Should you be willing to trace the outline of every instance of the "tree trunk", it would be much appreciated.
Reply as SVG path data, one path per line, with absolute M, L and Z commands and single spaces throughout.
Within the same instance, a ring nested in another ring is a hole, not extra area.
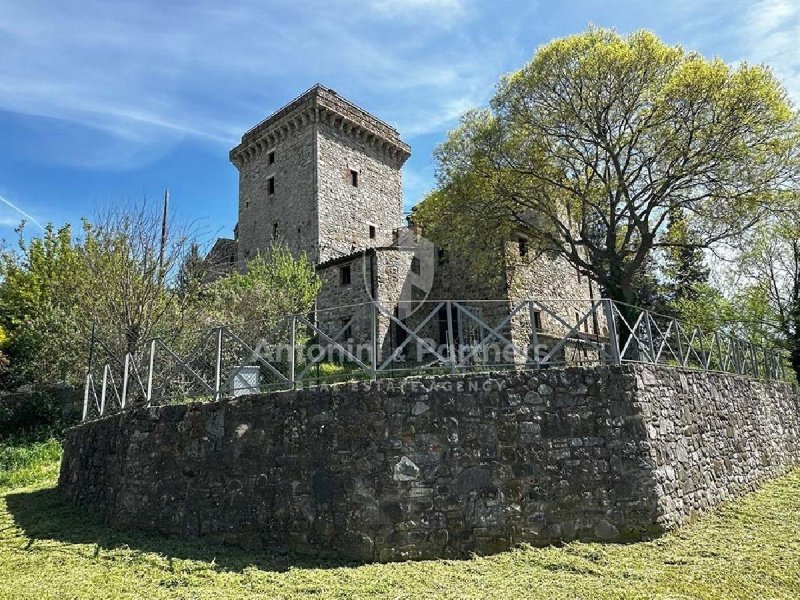
M 606 292 L 607 297 L 616 303 L 615 305 L 622 318 L 616 317 L 616 331 L 620 354 L 621 359 L 630 360 L 639 360 L 638 349 L 637 344 L 632 344 L 623 355 L 623 350 L 631 337 L 633 332 L 630 329 L 634 324 L 639 315 L 640 310 L 635 307 L 636 297 L 635 289 L 628 283 L 621 283 L 621 284 L 607 287 Z

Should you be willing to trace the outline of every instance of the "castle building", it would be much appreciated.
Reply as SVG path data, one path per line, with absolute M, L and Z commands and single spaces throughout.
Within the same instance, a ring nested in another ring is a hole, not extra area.
M 230 159 L 239 171 L 238 247 L 240 264 L 275 241 L 284 242 L 293 252 L 304 252 L 315 262 L 322 262 L 363 249 L 391 245 L 394 231 L 402 225 L 402 166 L 410 154 L 410 149 L 400 138 L 395 129 L 342 98 L 333 90 L 316 85 L 243 135 L 240 144 L 230 151 Z
M 524 237 L 507 241 L 496 266 L 498 277 L 481 281 L 471 277 L 456 260 L 424 240 L 418 229 L 403 227 L 402 166 L 410 155 L 410 147 L 400 139 L 397 130 L 322 85 L 316 85 L 242 135 L 241 142 L 230 151 L 230 159 L 239 171 L 239 204 L 234 249 L 226 242 L 226 252 L 235 252 L 239 269 L 247 260 L 277 242 L 311 258 L 323 283 L 317 302 L 316 321 L 334 338 L 364 340 L 377 332 L 379 361 L 404 359 L 396 350 L 414 330 L 436 343 L 462 344 L 485 338 L 488 324 L 508 321 L 496 331 L 519 346 L 529 342 L 532 320 L 542 335 L 579 319 L 586 299 L 598 297 L 595 285 L 564 262 L 528 253 Z M 519 310 L 519 302 L 531 298 L 556 300 L 553 311 Z M 444 312 L 440 300 L 462 300 L 463 310 Z M 603 335 L 596 320 L 585 323 L 587 335 Z M 375 300 L 381 308 L 372 315 Z

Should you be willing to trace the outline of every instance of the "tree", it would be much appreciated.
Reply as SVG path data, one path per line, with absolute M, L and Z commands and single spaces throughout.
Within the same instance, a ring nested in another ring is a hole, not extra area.
M 138 350 L 145 340 L 185 327 L 184 314 L 189 298 L 175 292 L 175 283 L 185 258 L 193 246 L 191 232 L 181 225 L 170 225 L 162 232 L 162 211 L 152 209 L 144 202 L 137 205 L 111 208 L 97 216 L 94 223 L 84 220 L 84 258 L 89 278 L 82 304 L 87 315 L 99 328 L 100 338 L 111 353 L 120 358 L 126 353 Z
M 439 189 L 417 209 L 415 217 L 434 241 L 473 260 L 475 273 L 483 272 L 473 248 L 508 237 L 510 231 L 523 231 L 545 251 L 561 257 L 598 282 L 609 298 L 634 305 L 637 298 L 636 284 L 653 253 L 665 249 L 695 251 L 735 239 L 761 219 L 765 205 L 798 174 L 798 117 L 789 105 L 785 91 L 765 66 L 730 65 L 664 44 L 652 33 L 641 31 L 625 37 L 601 28 L 583 33 L 554 41 L 539 49 L 531 61 L 520 70 L 502 79 L 488 109 L 470 111 L 437 151 Z M 681 213 L 687 235 L 680 239 L 665 235 L 670 214 Z
M 226 325 L 241 329 L 247 326 L 257 330 L 263 325 L 268 328 L 275 321 L 288 315 L 308 313 L 312 308 L 321 285 L 313 264 L 304 253 L 296 258 L 284 245 L 275 245 L 264 253 L 259 253 L 248 261 L 244 272 L 234 272 L 207 285 L 202 289 L 195 306 L 194 324 L 208 327 Z
M 790 198 L 786 210 L 777 212 L 759 224 L 746 249 L 738 258 L 741 292 L 738 299 L 739 311 L 744 316 L 742 325 L 754 336 L 789 350 L 791 365 L 800 383 L 800 195 L 795 195 Z
M 19 237 L 17 252 L 6 250 L 0 257 L 0 325 L 8 336 L 3 349 L 8 361 L 3 380 L 4 387 L 15 387 L 22 384 L 80 380 L 79 371 L 85 369 L 88 333 L 91 327 L 90 318 L 82 311 L 78 299 L 87 277 L 87 273 L 80 246 L 73 237 L 72 229 L 68 224 L 56 230 L 53 225 L 47 225 L 42 236 L 27 242 L 23 236 L 24 225 L 16 230 Z
M 666 242 L 673 244 L 665 248 L 666 259 L 664 274 L 667 281 L 667 301 L 673 308 L 679 305 L 698 301 L 704 294 L 708 286 L 710 271 L 706 263 L 704 252 L 697 240 L 683 211 L 675 208 L 669 214 L 667 227 L 664 237 Z
M 204 260 L 200 255 L 199 243 L 192 243 L 189 248 L 189 252 L 184 258 L 179 270 L 177 280 L 177 291 L 181 298 L 192 297 L 199 293 L 204 281 L 207 271 Z

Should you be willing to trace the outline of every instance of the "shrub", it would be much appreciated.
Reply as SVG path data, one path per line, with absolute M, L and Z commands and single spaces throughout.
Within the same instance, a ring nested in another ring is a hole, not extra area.
M 75 414 L 64 414 L 62 399 L 56 390 L 41 390 L 30 392 L 19 392 L 0 397 L 0 439 L 25 434 L 29 434 L 40 431 L 45 431 L 59 434 L 71 421 Z

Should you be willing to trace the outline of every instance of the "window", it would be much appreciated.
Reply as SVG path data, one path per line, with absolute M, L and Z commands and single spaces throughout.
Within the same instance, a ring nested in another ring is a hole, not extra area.
M 275 154 L 274 150 L 268 153 L 268 164 L 274 164 L 275 160 Z
M 412 272 L 418 275 L 420 274 L 421 270 L 421 266 L 420 261 L 418 257 L 414 256 L 411 261 L 410 268 Z
M 274 223 L 273 226 L 273 231 L 272 236 L 273 238 L 277 238 L 278 232 L 278 223 Z
M 344 340 L 349 340 L 353 338 L 352 332 L 352 328 L 351 317 L 346 317 L 341 319 L 342 332 L 340 338 Z
M 268 195 L 274 195 L 275 191 L 275 180 L 274 176 L 269 178 L 268 177 L 267 183 L 268 181 Z
M 369 238 L 371 239 L 375 239 L 376 235 L 376 227 L 373 225 L 369 225 Z
M 245 200 L 245 208 L 249 208 L 249 200 Z
M 354 187 L 358 187 L 358 172 L 354 170 L 351 169 L 350 172 L 351 185 Z
M 344 286 L 345 285 L 349 285 L 351 282 L 351 269 L 349 264 L 344 266 L 340 267 L 339 271 L 340 277 L 340 284 Z
M 519 237 L 518 240 L 519 256 L 523 257 L 527 256 L 528 252 L 528 240 L 523 237 Z
M 533 313 L 534 326 L 537 331 L 540 331 L 542 328 L 542 318 L 541 311 L 536 309 Z

